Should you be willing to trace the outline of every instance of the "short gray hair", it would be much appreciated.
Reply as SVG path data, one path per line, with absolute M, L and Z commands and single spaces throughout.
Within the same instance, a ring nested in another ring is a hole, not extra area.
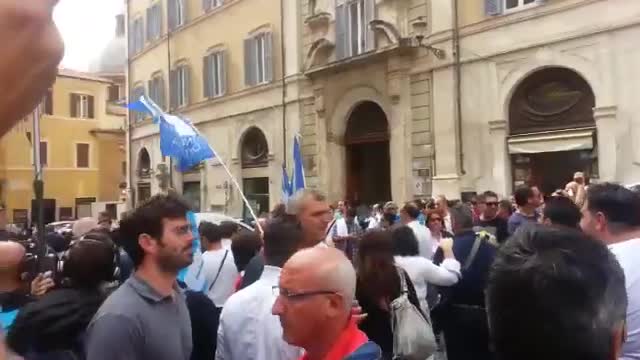
M 473 229 L 473 216 L 470 208 L 462 203 L 458 203 L 453 206 L 449 208 L 449 212 L 454 232 L 459 232 Z
M 286 214 L 291 215 L 298 216 L 302 210 L 304 202 L 310 198 L 315 201 L 325 201 L 326 197 L 320 192 L 316 190 L 312 189 L 301 189 L 296 192 L 288 201 L 286 205 Z
M 341 294 L 343 298 L 345 306 L 349 311 L 352 308 L 355 297 L 356 283 L 356 274 L 351 262 L 346 257 L 341 261 L 337 262 L 334 269 L 327 274 L 327 281 L 330 287 Z

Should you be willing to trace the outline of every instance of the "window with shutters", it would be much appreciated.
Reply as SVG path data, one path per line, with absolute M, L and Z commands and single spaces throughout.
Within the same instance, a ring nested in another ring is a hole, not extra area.
M 134 102 L 140 99 L 140 97 L 144 96 L 145 92 L 145 90 L 143 86 L 139 84 L 137 85 L 136 85 L 132 91 L 131 96 L 130 102 Z M 141 112 L 134 111 L 130 111 L 129 113 L 131 118 L 133 122 L 138 122 L 144 120 L 145 116 L 145 114 Z
M 165 100 L 165 92 L 164 81 L 163 77 L 161 73 L 157 73 L 153 75 L 151 80 L 149 80 L 148 85 L 149 96 L 151 100 L 153 100 L 160 108 L 164 109 L 166 105 Z
M 180 64 L 171 73 L 170 79 L 171 99 L 171 109 L 187 106 L 190 100 L 190 70 L 189 66 L 185 64 Z
M 527 9 L 541 4 L 545 2 L 545 0 L 485 0 L 485 11 L 486 15 L 491 16 L 499 15 L 516 11 Z
M 119 85 L 115 84 L 111 85 L 109 85 L 108 90 L 108 101 L 111 102 L 115 102 L 119 100 L 120 100 L 120 89 Z
M 375 19 L 375 0 L 338 0 L 336 8 L 336 54 L 338 59 L 354 56 L 361 54 L 374 49 L 374 38 L 373 33 L 368 24 Z
M 217 51 L 204 57 L 203 64 L 204 94 L 205 98 L 212 98 L 224 95 L 226 91 L 226 79 L 225 56 L 224 51 Z
M 161 6 L 158 2 L 151 7 L 147 9 L 147 40 L 152 41 L 160 38 L 162 31 L 162 11 Z
M 273 55 L 272 40 L 273 36 L 271 32 L 256 33 L 252 38 L 245 39 L 245 84 L 248 86 L 253 86 L 270 82 L 273 80 L 273 68 L 272 59 Z
M 222 5 L 224 1 L 222 0 L 202 0 L 202 5 L 204 13 L 205 12 L 207 12 Z
M 90 95 L 80 94 L 70 94 L 70 100 L 71 98 L 70 105 L 71 117 L 76 118 L 94 118 L 94 97 Z
M 40 155 L 41 163 L 44 167 L 48 165 L 48 141 L 46 140 L 41 140 L 40 143 Z M 34 155 L 33 151 L 29 151 L 30 157 L 31 165 L 34 165 Z M 31 133 L 27 133 L 27 136 L 30 143 L 31 143 Z
M 143 21 L 142 17 L 141 17 L 134 20 L 130 27 L 129 50 L 131 55 L 135 55 L 139 53 L 143 50 L 144 46 L 144 28 Z
M 186 15 L 185 0 L 168 0 L 168 7 L 169 29 L 174 30 L 182 26 L 186 23 Z
M 62 221 L 74 220 L 73 215 L 73 208 L 71 207 L 60 207 L 59 210 L 59 220 Z
M 40 140 L 40 159 L 42 166 L 48 166 L 48 141 L 44 140 Z M 32 166 L 34 164 L 33 153 L 34 152 L 30 152 L 31 162 Z M 29 140 L 30 138 L 30 133 L 29 135 Z
M 50 87 L 47 92 L 44 102 L 44 114 L 49 115 L 53 115 L 53 91 Z
M 535 0 L 501 0 L 505 3 L 503 8 L 505 12 L 513 11 L 515 10 L 519 10 L 535 5 L 539 1 Z
M 76 167 L 79 168 L 89 168 L 90 166 L 90 160 L 89 162 L 90 154 L 90 145 L 86 143 L 76 143 Z

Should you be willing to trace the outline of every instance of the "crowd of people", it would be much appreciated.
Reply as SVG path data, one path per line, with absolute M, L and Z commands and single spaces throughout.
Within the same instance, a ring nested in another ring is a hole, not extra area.
M 0 242 L 2 313 L 13 312 L 13 319 L 2 318 L 9 352 L 26 359 L 311 359 L 451 359 L 634 359 L 640 357 L 637 256 L 640 252 L 640 194 L 614 183 L 591 185 L 585 193 L 581 210 L 566 193 L 546 197 L 534 187 L 519 187 L 514 194 L 515 210 L 501 213 L 499 196 L 489 190 L 467 203 L 438 197 L 433 203 L 414 201 L 399 207 L 391 202 L 373 207 L 368 217 L 361 221 L 354 208 L 341 201 L 334 211 L 321 193 L 303 189 L 265 220 L 263 233 L 244 230 L 232 222 L 217 224 L 204 221 L 194 230 L 186 215 L 191 209 L 178 194 L 159 194 L 124 216 L 117 226 L 106 220 L 81 219 L 75 223 L 68 244 L 55 233 L 46 236 L 56 246 L 56 271 L 27 276 L 23 264 L 29 250 L 20 242 Z M 203 286 L 197 290 L 177 280 L 179 272 L 193 262 L 194 231 L 201 241 Z

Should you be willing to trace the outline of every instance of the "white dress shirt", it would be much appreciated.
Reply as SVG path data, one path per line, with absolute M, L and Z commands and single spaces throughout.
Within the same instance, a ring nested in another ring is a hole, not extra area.
M 395 263 L 406 271 L 413 284 L 422 309 L 423 311 L 428 312 L 428 305 L 426 300 L 427 292 L 427 286 L 429 283 L 441 286 L 450 286 L 456 284 L 461 276 L 460 269 L 461 265 L 456 259 L 445 259 L 440 266 L 433 264 L 432 261 L 421 256 L 394 256 Z
M 221 314 L 218 330 L 216 360 L 298 360 L 302 355 L 304 350 L 287 344 L 283 339 L 283 331 L 278 317 L 272 314 L 272 308 L 276 298 L 273 288 L 278 285 L 281 268 L 265 265 L 263 272 L 259 280 L 231 296 L 226 303 Z
M 626 342 L 623 344 L 622 353 L 619 359 L 626 360 L 636 360 L 640 359 L 640 238 L 638 239 L 632 239 L 622 242 L 610 245 L 609 249 L 616 257 L 624 272 L 626 289 L 628 300 L 627 316 L 626 320 L 627 334 Z
M 433 241 L 430 230 L 425 226 L 420 224 L 418 220 L 414 220 L 407 224 L 413 231 L 417 239 L 419 248 L 419 254 L 424 257 L 428 259 L 432 259 L 434 254 L 433 249 Z
M 450 213 L 446 213 L 448 214 L 444 216 L 443 220 L 443 224 L 446 231 L 453 234 L 452 221 Z
M 233 294 L 235 282 L 238 277 L 238 273 L 232 252 L 223 248 L 218 250 L 207 251 L 202 254 L 202 263 L 203 261 L 202 271 L 205 281 L 204 283 L 205 287 L 204 291 L 207 295 L 217 307 L 223 307 L 228 298 Z M 220 268 L 220 272 L 216 280 L 217 273 Z M 220 266 L 224 258 L 224 263 Z

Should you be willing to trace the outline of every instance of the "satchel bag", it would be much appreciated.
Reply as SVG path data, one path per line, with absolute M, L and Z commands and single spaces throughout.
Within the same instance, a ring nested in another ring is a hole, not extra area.
M 393 359 L 404 360 L 424 360 L 428 358 L 436 352 L 437 346 L 432 326 L 419 309 L 410 302 L 408 295 L 408 289 L 404 271 L 398 268 L 398 272 L 401 282 L 401 295 L 390 303 L 391 315 L 391 324 L 393 336 Z

